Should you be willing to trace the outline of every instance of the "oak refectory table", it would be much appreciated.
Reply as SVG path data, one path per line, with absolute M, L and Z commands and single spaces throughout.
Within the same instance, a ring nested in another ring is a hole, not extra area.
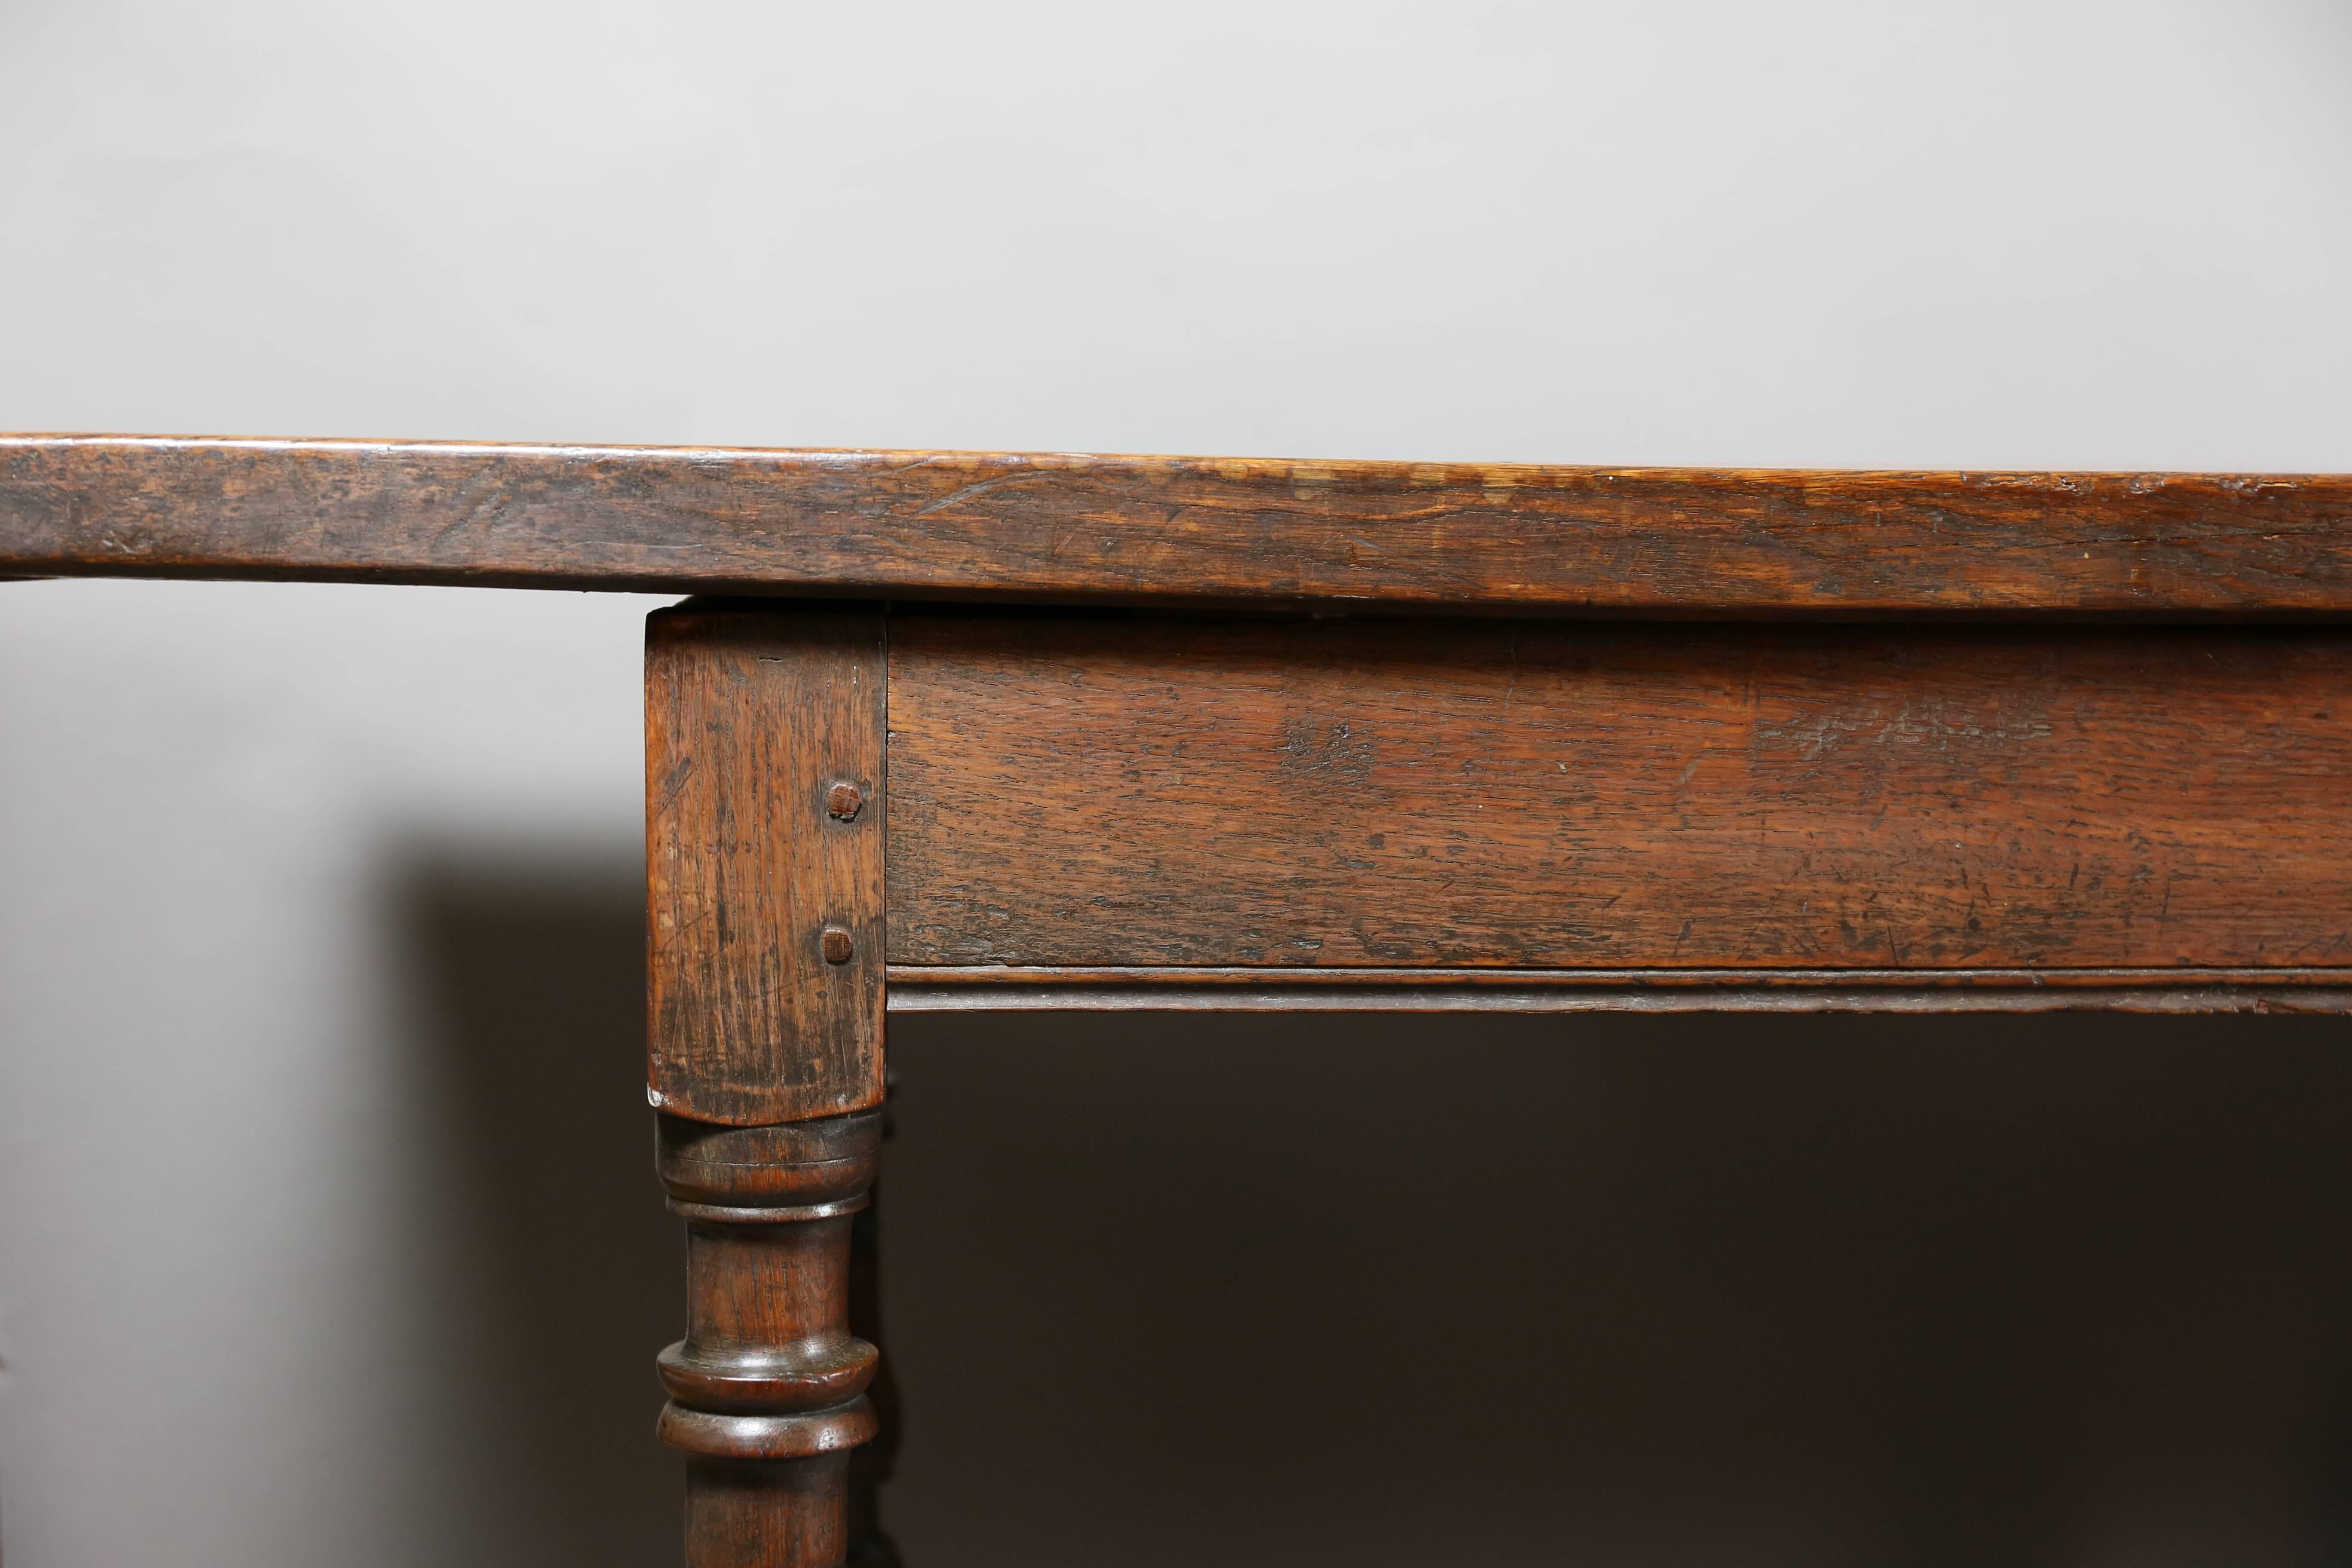
M 0 574 L 315 580 L 673 592 L 694 596 L 650 617 L 646 663 L 650 1098 L 660 1176 L 689 1233 L 688 1332 L 659 1357 L 663 1437 L 689 1456 L 686 1557 L 693 1568 L 800 1568 L 889 1556 L 872 1510 L 875 1348 L 853 1331 L 854 1230 L 877 1164 L 887 1014 L 975 1008 L 2352 1011 L 2352 479 L 2314 476 L 1722 471 L 990 454 L 576 447 L 32 436 L 0 437 Z

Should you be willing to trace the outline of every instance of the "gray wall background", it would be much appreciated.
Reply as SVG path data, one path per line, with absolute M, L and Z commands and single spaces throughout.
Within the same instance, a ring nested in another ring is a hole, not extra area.
M 0 0 L 0 428 L 1162 451 L 1618 463 L 2352 469 L 2352 11 L 2324 0 L 2113 4 L 842 5 Z M 903 1026 L 887 1305 L 914 1414 L 891 1509 L 916 1563 L 1578 1560 L 1623 1563 L 2340 1562 L 2352 1387 L 2341 1031 L 2315 1025 L 1070 1023 Z M 675 1477 L 650 1442 L 650 1354 L 675 1325 L 675 1239 L 646 1170 L 637 1072 L 637 599 L 440 590 L 58 583 L 0 585 L 0 1542 L 13 1566 L 647 1563 L 667 1553 Z M 1395 1158 L 1417 1059 L 1475 1052 L 1493 1092 L 1422 1112 L 1492 1158 L 1479 1194 L 1429 1194 Z M 1366 1385 L 1437 1357 L 1456 1369 L 1407 1436 Z M 1244 1057 L 1288 1088 L 1265 1107 L 1223 1107 L 1200 1087 Z M 1395 1226 L 1440 1238 L 1421 1270 L 1382 1272 Z

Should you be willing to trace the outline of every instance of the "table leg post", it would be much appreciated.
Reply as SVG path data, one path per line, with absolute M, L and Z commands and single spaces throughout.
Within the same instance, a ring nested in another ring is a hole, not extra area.
M 688 1568 L 835 1568 L 848 1551 L 848 1451 L 876 1436 L 877 1415 L 865 1393 L 876 1372 L 877 1351 L 848 1331 L 851 1225 L 866 1202 L 878 1162 L 882 1116 L 875 1111 L 766 1127 L 725 1127 L 662 1116 L 656 1162 L 672 1205 L 688 1226 L 688 1333 L 657 1361 L 670 1401 L 659 1421 L 660 1436 L 689 1456 L 686 1535 Z
M 882 616 L 870 610 L 802 611 L 759 605 L 696 602 L 656 613 L 647 623 L 648 1100 L 659 1112 L 658 1171 L 688 1232 L 689 1319 L 686 1338 L 661 1355 L 663 1439 L 688 1454 L 688 1568 L 836 1568 L 851 1548 L 849 1452 L 876 1436 L 875 1347 L 850 1329 L 854 1217 L 868 1205 L 882 1139 L 887 652 Z

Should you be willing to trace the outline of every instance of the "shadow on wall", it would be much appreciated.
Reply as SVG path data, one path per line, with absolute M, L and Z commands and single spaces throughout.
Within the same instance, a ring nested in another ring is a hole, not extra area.
M 2343 1492 L 2352 1426 L 2352 1040 L 2340 1022 L 2314 1019 L 1492 1019 L 1012 1016 L 894 1020 L 898 1136 L 887 1158 L 886 1311 L 908 1419 L 886 1516 L 915 1568 L 1064 1561 L 1134 1565 L 1589 1562 L 1650 1564 L 2326 1563 L 2352 1557 Z M 464 1249 L 468 1384 L 498 1472 L 475 1500 L 499 1561 L 520 1565 L 675 1562 L 677 1468 L 652 1441 L 652 1352 L 678 1331 L 680 1244 L 650 1175 L 641 1077 L 641 895 L 634 878 L 422 869 L 404 884 L 404 909 L 441 1022 L 435 1036 L 462 1185 L 447 1245 Z
M 661 1399 L 652 1357 L 682 1330 L 684 1240 L 652 1173 L 652 1120 L 644 1095 L 644 894 L 641 866 L 594 854 L 518 859 L 427 854 L 414 856 L 392 883 L 429 1049 L 427 1105 L 446 1121 L 430 1131 L 446 1180 L 434 1201 L 426 1272 L 454 1296 L 437 1329 L 450 1363 L 440 1489 L 472 1560 L 513 1568 L 635 1568 L 677 1560 L 682 1473 L 652 1435 Z

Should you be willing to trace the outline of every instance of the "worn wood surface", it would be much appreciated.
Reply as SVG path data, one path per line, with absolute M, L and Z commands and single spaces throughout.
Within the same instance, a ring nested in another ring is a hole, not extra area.
M 799 614 L 689 605 L 648 618 L 646 681 L 650 1099 L 660 1109 L 705 1121 L 751 1125 L 824 1116 L 879 1105 L 882 1096 L 885 649 L 879 614 Z
M 700 1459 L 688 1465 L 683 1560 L 688 1568 L 837 1568 L 846 1563 L 848 1548 L 843 1497 L 849 1455 L 833 1452 L 782 1466 L 751 1466 Z
M 127 437 L 0 437 L 0 574 L 285 578 L 697 591 L 1204 603 L 1291 602 L 1380 609 L 1727 616 L 1799 614 L 2340 615 L 2352 612 L 2352 478 L 2338 476 L 1806 472 L 908 452 L 812 452 Z
M 883 1118 L 872 1111 L 771 1127 L 723 1127 L 667 1115 L 658 1121 L 657 1170 L 688 1232 L 688 1332 L 656 1362 L 669 1400 L 657 1425 L 663 1439 L 689 1456 L 686 1533 L 688 1568 L 837 1568 L 851 1546 L 847 1452 L 876 1436 L 877 1416 L 866 1394 L 877 1369 L 876 1347 L 849 1331 L 853 1218 L 865 1205 L 877 1169 Z
M 933 615 L 892 620 L 889 900 L 894 964 L 1616 968 L 2336 968 L 2352 960 L 2352 635 L 2326 628 L 1915 628 L 1225 621 Z

